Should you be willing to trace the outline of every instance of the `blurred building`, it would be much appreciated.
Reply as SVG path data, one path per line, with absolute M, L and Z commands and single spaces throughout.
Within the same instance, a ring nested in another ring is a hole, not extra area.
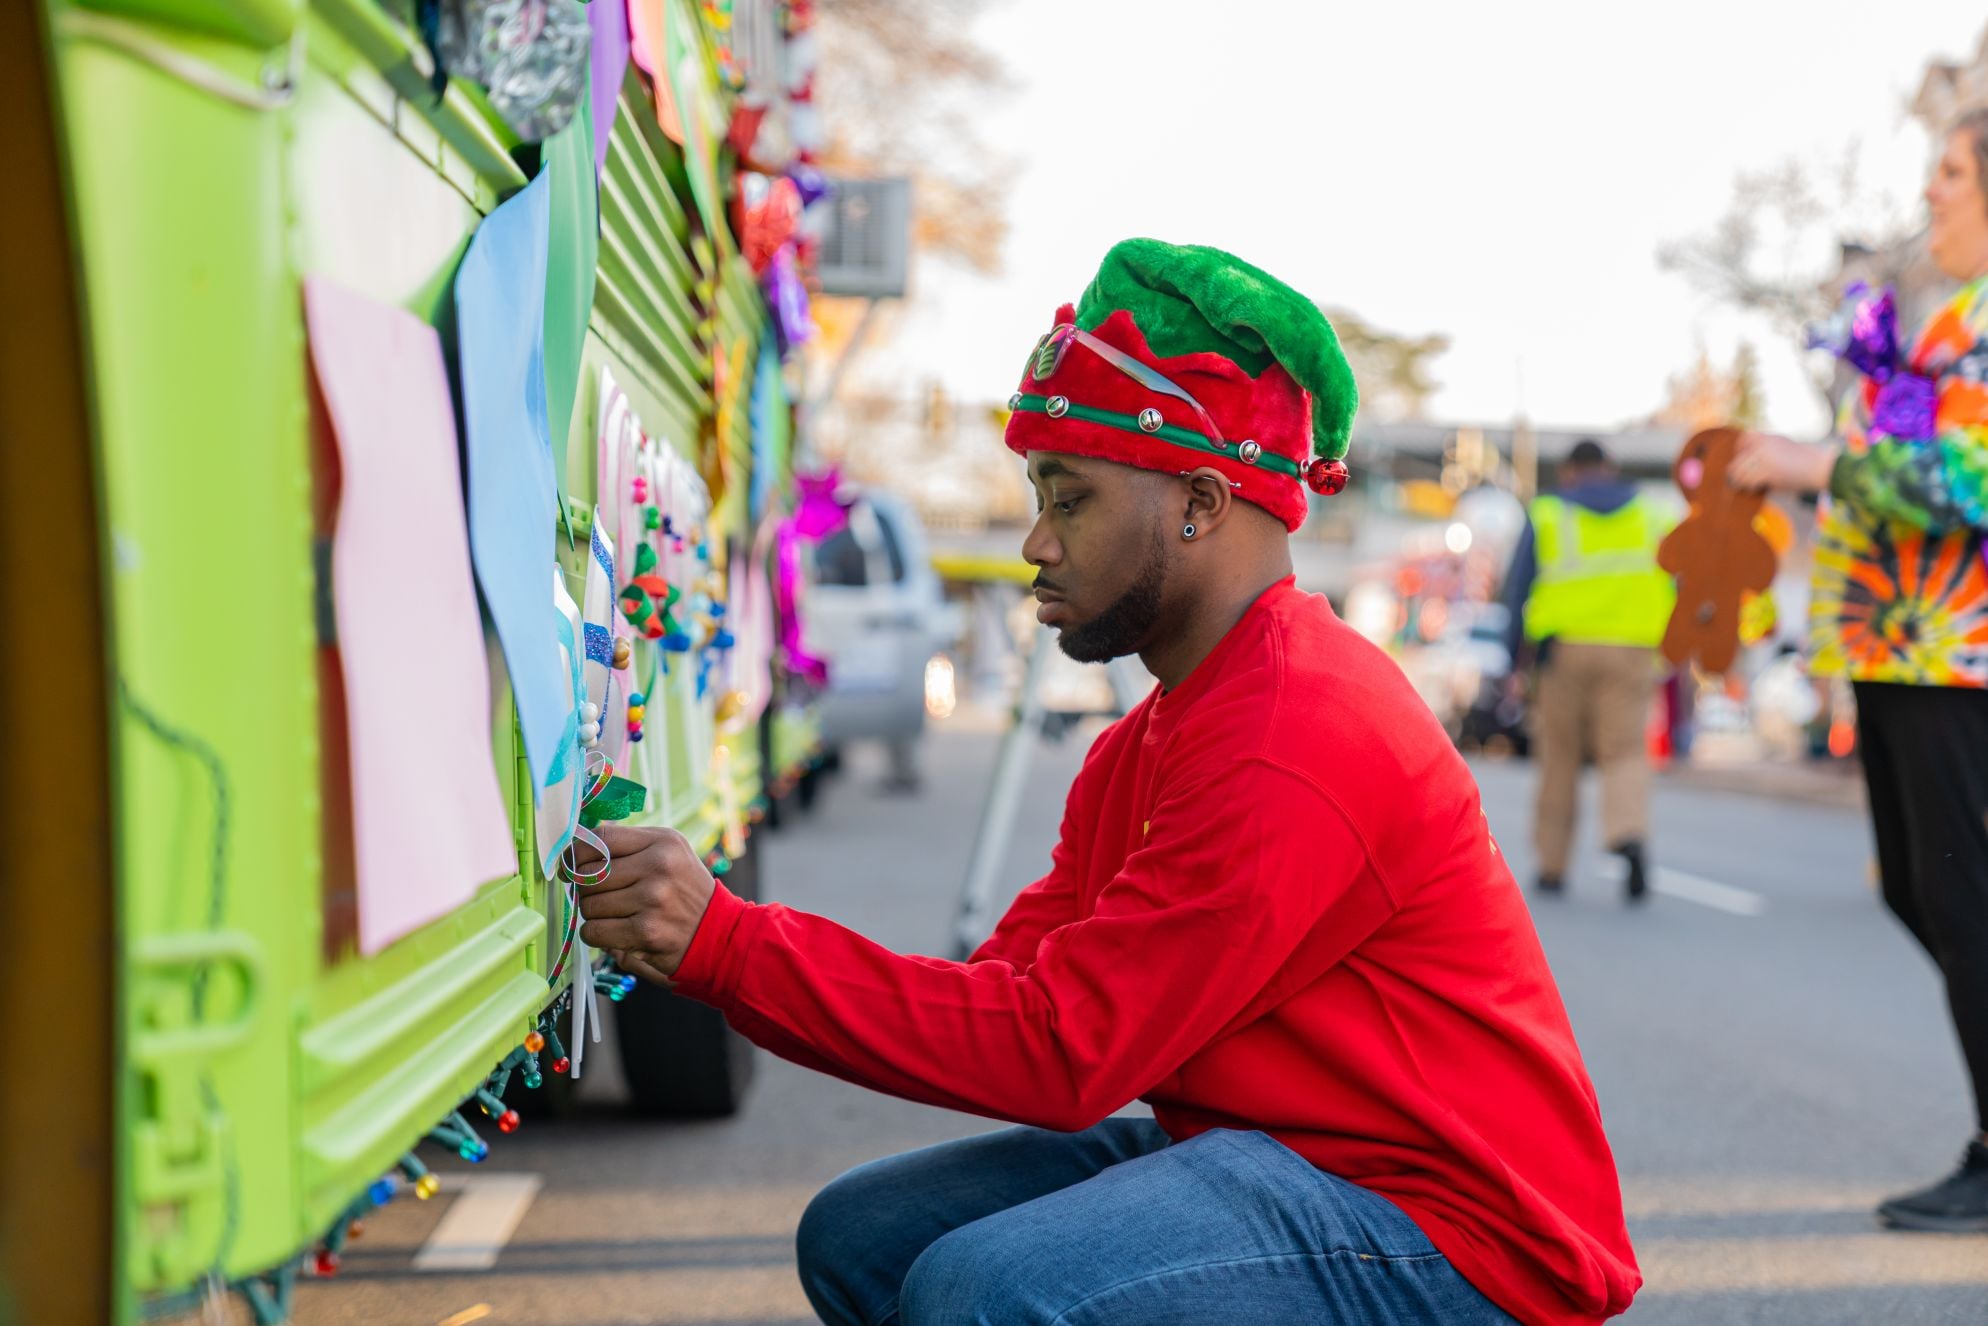
M 1535 428 L 1521 421 L 1498 424 L 1465 424 L 1422 421 L 1355 423 L 1353 449 L 1362 470 L 1397 486 L 1433 483 L 1453 497 L 1485 482 L 1528 494 L 1553 486 L 1553 471 L 1580 439 L 1591 438 L 1601 443 L 1631 479 L 1669 483 L 1671 466 L 1687 434 L 1682 428 L 1651 426 L 1610 429 Z
M 824 406 L 814 421 L 813 443 L 819 460 L 838 464 L 847 479 L 892 490 L 912 503 L 929 532 L 975 534 L 988 526 L 1021 522 L 1033 517 L 1034 503 L 1021 461 L 1001 441 L 1007 413 L 1000 404 L 955 402 L 935 385 L 921 397 L 846 394 Z
M 1838 272 L 1829 284 L 1836 295 L 1859 280 L 1873 286 L 1890 285 L 1896 290 L 1902 328 L 1916 328 L 1952 294 L 1957 286 L 1940 272 L 1928 252 L 1923 228 L 1900 243 L 1879 250 L 1852 243 L 1843 244 Z M 1929 60 L 1909 109 L 1910 116 L 1926 130 L 1930 161 L 1943 149 L 1946 130 L 1961 114 L 1988 106 L 1988 28 L 1971 58 L 1963 62 Z M 1838 389 L 1848 384 L 1847 374 L 1838 374 Z
M 1983 37 L 1971 60 L 1961 63 L 1938 60 L 1929 62 L 1910 108 L 1913 117 L 1935 135 L 1960 114 L 1988 104 L 1988 30 L 1984 30 Z

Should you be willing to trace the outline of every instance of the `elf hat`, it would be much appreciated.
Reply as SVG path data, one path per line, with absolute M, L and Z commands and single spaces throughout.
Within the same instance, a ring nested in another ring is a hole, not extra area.
M 1010 407 L 1005 444 L 1020 455 L 1036 450 L 1078 454 L 1171 473 L 1210 465 L 1228 476 L 1238 495 L 1271 511 L 1295 532 L 1308 511 L 1307 490 L 1338 493 L 1346 484 L 1344 457 L 1357 400 L 1354 379 L 1329 322 L 1310 300 L 1258 269 L 1219 249 L 1132 238 L 1112 247 L 1078 305 L 1061 307 L 1053 330 L 1036 343 Z

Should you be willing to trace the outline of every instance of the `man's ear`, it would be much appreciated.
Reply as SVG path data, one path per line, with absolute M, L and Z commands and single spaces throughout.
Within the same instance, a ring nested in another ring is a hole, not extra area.
M 1183 524 L 1192 524 L 1196 529 L 1198 538 L 1219 528 L 1229 517 L 1235 506 L 1234 490 L 1228 478 L 1219 470 L 1204 466 L 1185 474 L 1187 498 L 1182 514 Z

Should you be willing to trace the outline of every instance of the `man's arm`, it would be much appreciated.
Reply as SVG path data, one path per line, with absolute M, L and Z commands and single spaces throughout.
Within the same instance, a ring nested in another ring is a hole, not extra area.
M 1501 593 L 1501 600 L 1508 611 L 1505 640 L 1509 655 L 1513 662 L 1513 673 L 1517 674 L 1525 639 L 1524 614 L 1537 572 L 1537 557 L 1534 528 L 1528 515 L 1523 523 Z
M 778 1054 L 890 1094 L 1007 1120 L 1069 1130 L 1088 1127 L 1161 1081 L 1244 1012 L 1301 943 L 1320 932 L 1334 961 L 1371 933 L 1394 909 L 1359 840 L 1336 806 L 1308 781 L 1265 761 L 1249 761 L 1198 777 L 1161 798 L 1147 842 L 1102 893 L 1092 916 L 1048 932 L 1025 969 L 1003 961 L 965 964 L 895 954 L 832 921 L 777 905 L 750 906 L 718 888 L 673 978 L 679 992 L 721 1008 L 740 1031 Z M 614 947 L 619 930 L 599 940 Z
M 975 949 L 968 962 L 999 961 L 1024 970 L 1033 960 L 1039 943 L 1051 931 L 1077 919 L 1080 869 L 1073 807 L 1084 800 L 1085 781 L 1093 775 L 1093 761 L 1106 741 L 1101 737 L 1086 760 L 1068 798 L 1048 874 L 1021 890 L 988 937 Z

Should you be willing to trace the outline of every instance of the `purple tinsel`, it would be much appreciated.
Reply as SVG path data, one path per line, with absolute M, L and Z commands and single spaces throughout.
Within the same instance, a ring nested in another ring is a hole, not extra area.
M 817 168 L 805 162 L 799 162 L 789 167 L 786 173 L 798 190 L 804 210 L 830 194 L 833 190 L 826 176 Z
M 1935 434 L 1938 399 L 1936 383 L 1930 378 L 1901 369 L 1880 387 L 1872 407 L 1870 434 L 1909 439 L 1928 438 Z
M 1899 366 L 1896 305 L 1893 290 L 1886 288 L 1875 295 L 1861 300 L 1856 305 L 1849 330 L 1848 342 L 1840 353 L 1842 358 L 1867 377 L 1881 385 L 1888 382 Z
M 783 355 L 808 341 L 813 333 L 810 300 L 797 265 L 794 248 L 791 243 L 781 247 L 774 255 L 762 279 L 765 296 L 775 313 L 781 351 Z
M 1934 434 L 1938 400 L 1937 386 L 1933 379 L 1908 369 L 1898 343 L 1897 310 L 1893 291 L 1888 288 L 1873 293 L 1860 281 L 1847 288 L 1848 310 L 1809 340 L 1812 347 L 1829 349 L 1877 387 L 1871 413 L 1870 434 L 1898 438 L 1924 438 Z

